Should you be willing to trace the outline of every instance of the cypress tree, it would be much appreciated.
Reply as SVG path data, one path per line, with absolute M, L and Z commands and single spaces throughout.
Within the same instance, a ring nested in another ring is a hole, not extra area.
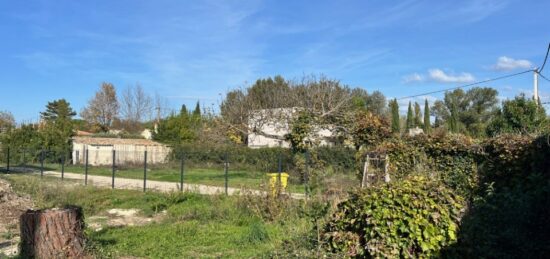
M 428 101 L 429 100 L 425 99 L 424 117 L 424 132 L 427 134 L 429 134 L 431 130 L 430 119 L 430 111 Z
M 183 104 L 180 110 L 180 115 L 184 115 L 183 114 L 187 115 L 188 113 L 188 111 L 185 104 Z
M 193 112 L 193 117 L 198 118 L 201 116 L 200 104 L 198 100 L 195 107 L 195 108 Z
M 396 99 L 390 101 L 390 106 L 392 118 L 392 125 L 391 125 L 393 134 L 394 133 L 399 133 L 400 131 L 400 124 L 399 111 L 399 107 L 398 103 Z
M 455 103 L 454 102 L 451 104 L 450 111 L 450 116 L 448 124 L 450 133 L 451 132 L 456 133 L 458 132 L 459 125 L 458 127 L 458 109 Z
M 409 102 L 408 110 L 407 114 L 406 123 L 406 128 L 407 130 L 413 128 L 414 126 L 414 118 L 412 106 L 411 102 Z

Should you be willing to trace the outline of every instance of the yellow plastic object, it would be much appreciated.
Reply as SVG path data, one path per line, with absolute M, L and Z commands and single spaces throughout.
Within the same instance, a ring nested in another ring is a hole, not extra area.
M 267 173 L 267 176 L 270 177 L 269 182 L 271 189 L 273 195 L 277 194 L 278 185 L 279 177 L 279 173 Z M 289 174 L 282 172 L 280 175 L 281 180 L 280 184 L 280 188 L 281 192 L 285 190 L 287 185 Z

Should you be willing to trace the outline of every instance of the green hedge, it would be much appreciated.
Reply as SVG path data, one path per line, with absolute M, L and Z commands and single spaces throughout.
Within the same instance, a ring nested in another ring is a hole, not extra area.
M 448 246 L 456 241 L 459 220 L 464 204 L 463 199 L 438 182 L 429 180 L 425 177 L 415 176 L 404 180 L 381 186 L 359 190 L 352 192 L 349 199 L 339 204 L 337 209 L 325 227 L 324 239 L 330 252 L 344 253 L 348 256 L 361 258 L 366 257 L 389 258 L 425 258 L 439 255 L 442 248 Z
M 211 163 L 219 165 L 223 164 L 225 156 L 227 153 L 229 163 L 236 167 L 245 169 L 258 170 L 269 172 L 276 172 L 278 169 L 278 162 L 280 157 L 283 171 L 291 173 L 297 172 L 296 165 L 296 157 L 300 156 L 305 158 L 306 154 L 302 153 L 295 154 L 290 149 L 280 148 L 264 148 L 252 149 L 245 146 L 214 146 L 195 144 L 193 145 L 183 145 L 174 147 L 171 157 L 172 160 L 179 160 L 184 155 L 187 163 L 200 164 Z M 352 172 L 355 165 L 354 156 L 356 152 L 352 149 L 341 147 L 321 147 L 311 151 L 308 155 L 310 159 L 310 164 L 320 162 L 323 166 L 332 168 L 333 172 L 342 173 Z

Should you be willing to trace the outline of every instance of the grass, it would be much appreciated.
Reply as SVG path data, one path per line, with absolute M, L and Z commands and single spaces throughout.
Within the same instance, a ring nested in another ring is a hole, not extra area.
M 159 211 L 166 210 L 166 217 L 160 222 L 142 226 L 126 227 L 108 227 L 96 232 L 90 229 L 86 230 L 91 250 L 95 256 L 108 258 L 128 256 L 151 258 L 258 258 L 271 257 L 289 246 L 289 240 L 304 240 L 312 228 L 311 221 L 307 212 L 310 206 L 304 201 L 284 200 L 253 196 L 207 196 L 190 193 L 162 193 L 103 189 L 78 185 L 72 185 L 47 177 L 41 180 L 37 176 L 18 174 L 6 176 L 0 176 L 10 181 L 17 192 L 29 194 L 39 208 L 57 207 L 69 204 L 81 206 L 86 217 L 100 214 L 111 208 L 136 208 L 141 210 L 143 215 L 152 216 Z M 305 252 L 310 247 L 303 247 Z
M 184 183 L 201 184 L 221 187 L 225 186 L 225 177 L 223 168 L 208 168 L 186 167 L 184 173 Z M 266 186 L 268 179 L 266 174 L 258 171 L 233 169 L 230 168 L 228 172 L 228 186 L 236 188 L 261 189 Z M 167 164 L 159 166 L 155 165 L 148 167 L 147 174 L 147 179 L 152 180 L 172 182 L 180 182 L 181 173 L 179 165 L 171 164 Z M 115 172 L 115 177 L 135 179 L 143 179 L 144 174 L 142 165 L 133 167 L 118 167 Z M 89 166 L 88 171 L 89 175 L 112 176 L 112 168 L 108 166 Z M 84 166 L 78 165 L 65 165 L 64 172 L 79 173 L 84 174 L 85 170 Z M 287 186 L 287 190 L 293 192 L 304 193 L 305 189 L 303 184 L 295 184 L 291 181 Z M 49 171 L 61 171 L 61 164 L 44 164 L 44 170 Z M 27 164 L 26 166 L 36 169 L 40 169 L 40 164 Z

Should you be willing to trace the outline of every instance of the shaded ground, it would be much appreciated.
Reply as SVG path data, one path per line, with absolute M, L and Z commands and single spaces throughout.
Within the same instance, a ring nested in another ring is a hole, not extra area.
M 18 252 L 19 232 L 19 216 L 27 210 L 35 206 L 29 196 L 22 196 L 15 193 L 8 182 L 0 178 L 0 258 L 2 254 L 10 256 L 14 255 Z

